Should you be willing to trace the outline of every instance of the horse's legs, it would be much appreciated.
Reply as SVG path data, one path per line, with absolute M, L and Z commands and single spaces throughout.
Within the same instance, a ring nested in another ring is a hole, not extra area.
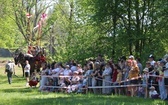
M 22 66 L 23 78 L 24 76 L 24 67 L 25 66 L 21 65 Z

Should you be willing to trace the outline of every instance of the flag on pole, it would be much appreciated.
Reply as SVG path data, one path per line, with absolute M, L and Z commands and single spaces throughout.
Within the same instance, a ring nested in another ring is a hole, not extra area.
M 47 14 L 46 13 L 42 13 L 41 18 L 41 20 L 45 20 L 47 18 Z
M 28 13 L 26 14 L 27 18 L 33 17 L 32 16 L 32 15 Z
M 33 29 L 34 30 L 38 28 L 40 31 L 40 27 L 41 28 L 43 23 L 46 19 L 47 18 L 47 14 L 46 13 L 42 13 L 41 16 L 41 17 L 38 23 Z

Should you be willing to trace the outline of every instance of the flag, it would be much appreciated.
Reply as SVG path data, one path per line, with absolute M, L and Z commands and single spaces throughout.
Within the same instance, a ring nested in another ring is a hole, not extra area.
M 46 13 L 42 13 L 41 18 L 42 22 L 43 21 L 47 18 L 47 14 Z
M 27 18 L 33 17 L 32 16 L 32 15 L 28 13 L 26 14 Z

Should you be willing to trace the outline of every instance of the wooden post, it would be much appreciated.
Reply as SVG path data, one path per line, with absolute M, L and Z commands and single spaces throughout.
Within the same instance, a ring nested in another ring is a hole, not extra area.
M 148 79 L 146 79 L 146 83 L 145 92 L 145 98 L 149 97 L 148 96 Z

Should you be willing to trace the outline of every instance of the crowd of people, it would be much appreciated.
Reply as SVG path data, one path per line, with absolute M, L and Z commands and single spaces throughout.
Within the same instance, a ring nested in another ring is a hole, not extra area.
M 106 62 L 100 54 L 97 58 L 88 60 L 86 62 L 83 66 L 75 61 L 73 60 L 69 62 L 64 63 L 58 62 L 53 62 L 50 64 L 46 63 L 42 63 L 42 69 L 40 72 L 40 79 L 37 79 L 36 73 L 34 73 L 30 76 L 29 72 L 31 68 L 28 61 L 26 61 L 25 72 L 26 79 L 27 83 L 26 85 L 35 86 L 40 82 L 39 90 L 42 91 L 71 93 L 72 92 L 81 93 L 85 93 L 88 91 L 97 94 L 115 94 L 128 95 L 132 97 L 136 96 L 141 97 L 147 97 L 157 99 L 167 100 L 168 84 L 168 55 L 166 55 L 161 59 L 157 61 L 154 60 L 154 56 L 152 55 L 149 56 L 147 61 L 145 67 L 143 67 L 139 58 L 135 58 L 131 54 L 128 58 L 124 56 L 120 57 L 116 63 L 111 59 Z M 8 78 L 9 84 L 11 84 L 10 76 L 11 72 L 8 70 L 8 66 L 6 64 L 6 70 Z M 7 64 L 13 65 L 10 60 Z
M 112 59 L 107 61 L 106 62 L 100 54 L 96 59 L 92 60 L 88 60 L 83 66 L 74 61 L 73 60 L 64 64 L 60 62 L 54 62 L 51 64 L 43 64 L 42 67 L 40 83 L 40 88 L 38 88 L 42 91 L 47 91 L 56 92 L 60 91 L 68 93 L 75 92 L 79 93 L 80 92 L 84 93 L 87 89 L 87 91 L 92 92 L 96 94 L 119 94 L 132 96 L 145 97 L 149 96 L 151 98 L 159 98 L 163 100 L 167 100 L 167 96 L 168 72 L 168 56 L 164 57 L 164 58 L 157 61 L 154 60 L 154 56 L 150 55 L 146 63 L 145 67 L 143 67 L 139 58 L 135 59 L 132 55 L 127 58 L 123 56 L 119 59 L 117 63 L 114 63 Z

